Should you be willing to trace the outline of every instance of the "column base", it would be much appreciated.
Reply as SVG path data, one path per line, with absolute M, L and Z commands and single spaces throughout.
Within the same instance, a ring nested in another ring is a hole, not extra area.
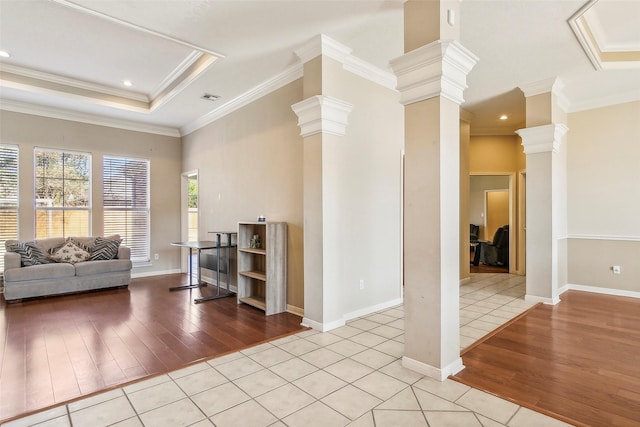
M 326 332 L 340 327 L 345 326 L 346 323 L 344 319 L 338 320 L 331 322 L 324 323 L 315 321 L 305 317 L 303 317 L 301 324 L 302 326 L 311 328 L 318 331 L 322 332 Z
M 402 361 L 402 365 L 406 368 L 440 381 L 443 381 L 451 375 L 454 375 L 464 369 L 464 366 L 460 357 L 459 357 L 450 364 L 442 368 L 438 368 L 410 358 L 403 356 Z
M 559 296 L 555 296 L 551 298 L 545 297 L 543 297 L 527 294 L 525 296 L 525 301 L 535 303 L 543 302 L 542 303 L 550 305 L 554 305 L 559 304 L 560 300 Z

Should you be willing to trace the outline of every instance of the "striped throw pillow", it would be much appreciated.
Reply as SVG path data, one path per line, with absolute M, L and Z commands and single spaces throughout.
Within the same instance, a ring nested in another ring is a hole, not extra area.
M 53 261 L 48 258 L 46 253 L 42 251 L 36 243 L 32 241 L 25 242 L 15 241 L 7 241 L 5 245 L 7 251 L 15 252 L 21 255 L 21 266 L 29 266 L 52 263 Z
M 94 245 L 90 249 L 90 260 L 108 260 L 115 259 L 117 256 L 119 247 L 122 240 L 120 239 L 108 239 L 101 237 L 96 237 Z

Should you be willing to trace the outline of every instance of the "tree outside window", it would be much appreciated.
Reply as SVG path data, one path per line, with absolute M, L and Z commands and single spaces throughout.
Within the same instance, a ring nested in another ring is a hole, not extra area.
M 35 149 L 35 187 L 36 209 L 35 213 L 36 231 L 36 238 L 75 236 L 85 236 L 90 234 L 91 182 L 91 157 L 89 153 L 66 152 L 55 150 Z

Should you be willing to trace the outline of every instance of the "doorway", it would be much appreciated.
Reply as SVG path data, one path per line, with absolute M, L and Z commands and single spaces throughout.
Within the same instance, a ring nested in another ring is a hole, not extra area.
M 181 173 L 181 241 L 199 241 L 199 213 L 198 208 L 199 202 L 198 179 L 198 170 Z M 181 272 L 187 272 L 189 263 L 186 254 L 188 250 L 183 248 L 182 253 Z M 198 262 L 195 259 L 190 262 Z
M 506 172 L 502 173 L 478 173 L 470 174 L 469 195 L 469 223 L 480 226 L 479 237 L 482 240 L 492 241 L 497 228 L 507 225 L 513 230 L 516 224 L 515 173 Z M 516 238 L 513 231 L 509 235 L 509 259 L 508 272 L 516 274 Z
M 485 232 L 484 239 L 491 241 L 497 230 L 505 225 L 509 225 L 509 191 L 507 187 L 506 189 L 490 190 L 485 190 L 484 222 L 484 230 Z

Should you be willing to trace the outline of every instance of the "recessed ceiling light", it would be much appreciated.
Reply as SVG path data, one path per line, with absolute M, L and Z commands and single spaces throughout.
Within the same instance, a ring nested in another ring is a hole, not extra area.
M 4 51 L 1 51 L 0 49 L 0 57 L 6 58 L 10 57 L 10 54 L 8 52 Z
M 218 95 L 209 94 L 205 94 L 202 96 L 202 100 L 203 99 L 211 101 L 215 101 L 221 97 Z
M 124 86 L 129 87 L 133 86 L 133 83 L 129 80 L 124 80 L 123 82 Z
M 506 115 L 502 115 L 498 118 L 501 120 L 503 120 L 503 121 L 508 119 L 508 116 Z

